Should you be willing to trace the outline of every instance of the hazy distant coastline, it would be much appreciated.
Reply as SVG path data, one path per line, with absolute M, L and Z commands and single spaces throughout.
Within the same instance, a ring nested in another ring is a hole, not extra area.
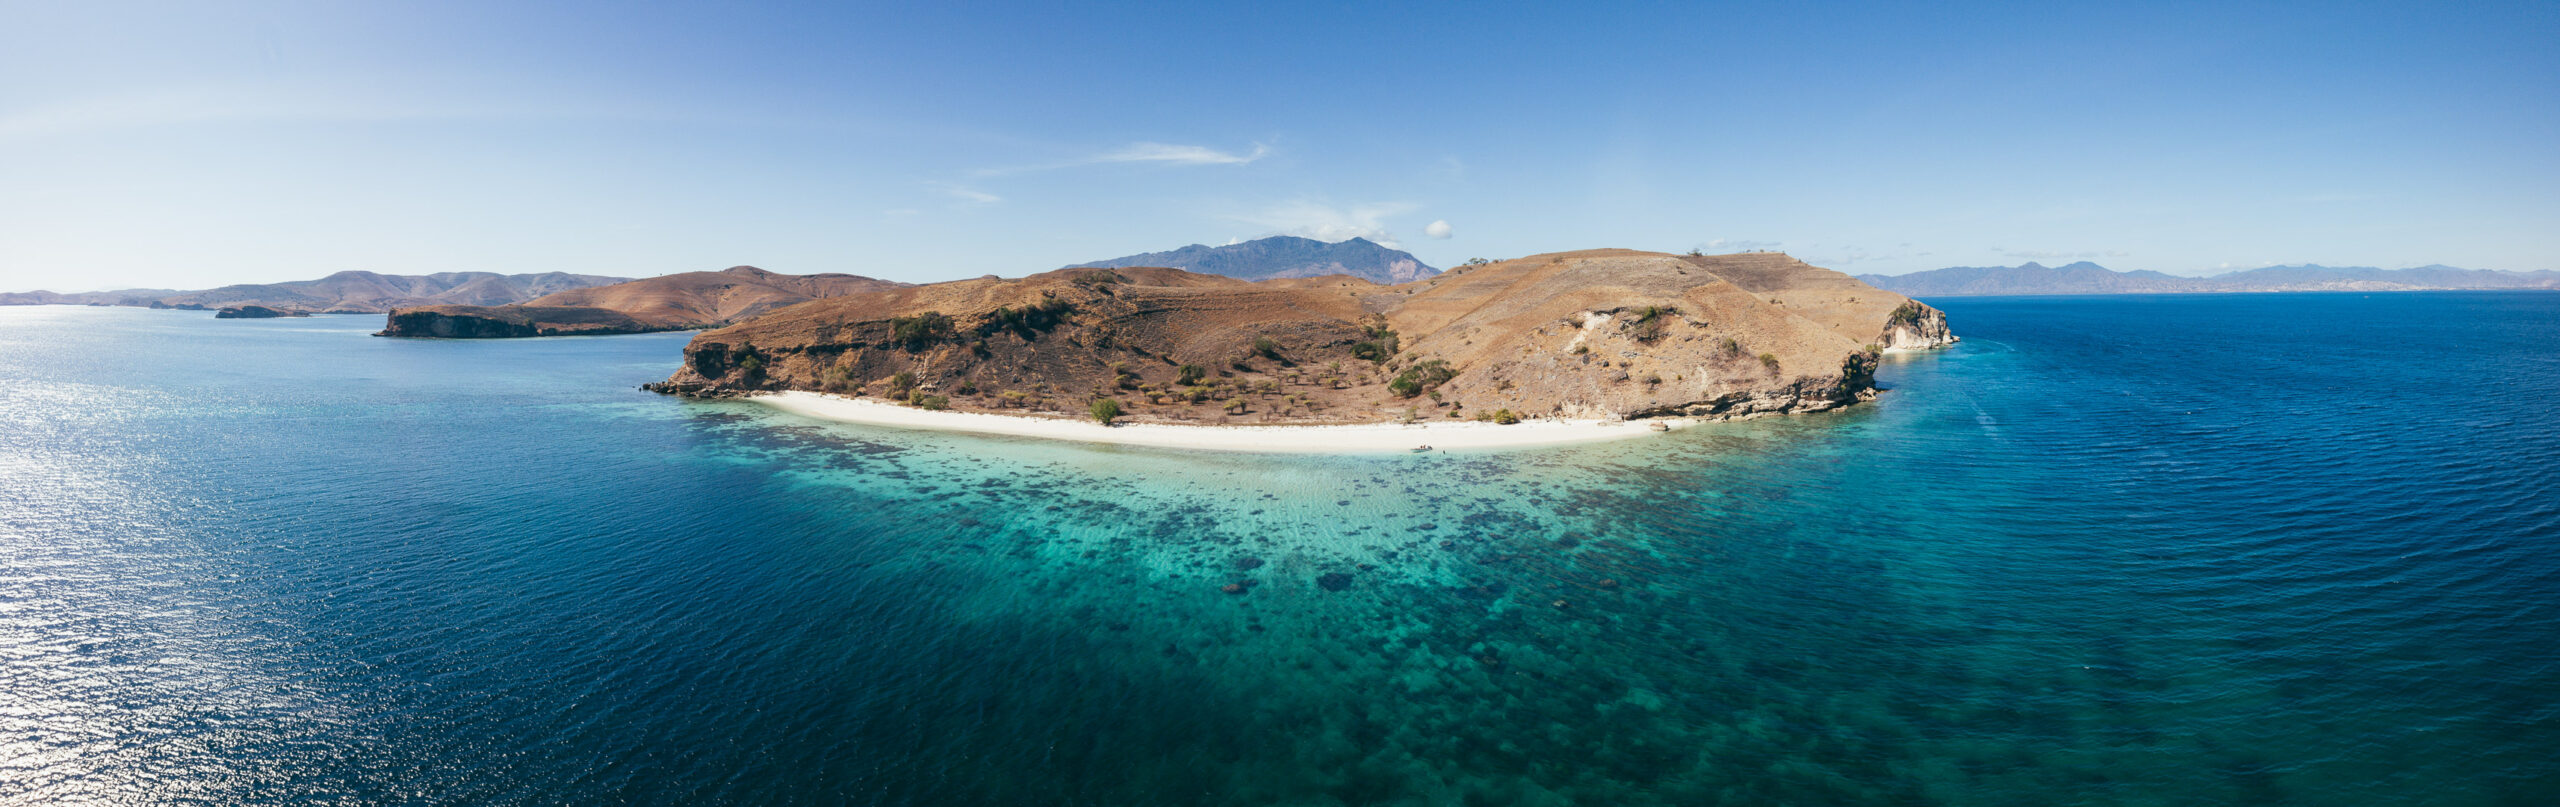
M 2469 269 L 2439 265 L 2392 270 L 2369 267 L 2332 267 L 2316 265 L 2271 266 L 2202 277 L 2186 277 L 2145 270 L 2119 272 L 2085 261 L 2052 268 L 2033 262 L 2011 267 L 1955 267 L 1896 275 L 1859 275 L 1859 279 L 1883 289 L 1914 297 L 2339 291 L 2385 292 L 2445 290 L 2560 290 L 2560 273 L 2548 270 L 2527 272 Z

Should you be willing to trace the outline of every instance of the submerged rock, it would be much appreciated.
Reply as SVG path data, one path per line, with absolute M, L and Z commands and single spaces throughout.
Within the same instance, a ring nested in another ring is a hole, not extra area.
M 1353 577 L 1347 573 L 1334 572 L 1322 575 L 1317 578 L 1317 582 L 1320 587 L 1329 591 L 1343 591 L 1350 587 Z

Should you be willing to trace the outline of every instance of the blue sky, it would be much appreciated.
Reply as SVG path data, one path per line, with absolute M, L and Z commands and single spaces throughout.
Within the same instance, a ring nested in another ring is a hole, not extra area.
M 750 263 L 783 272 L 843 271 L 909 281 L 1034 272 L 1080 261 L 1281 233 L 1389 241 L 1436 265 L 1585 247 L 1777 249 L 1850 273 L 2075 260 L 2190 275 L 2277 262 L 2560 270 L 2560 4 L 1639 4 L 1162 4 L 1098 10 L 1066 4 L 278 3 L 235 3 L 0 3 L 0 290 L 199 286 L 315 277 L 334 271 L 567 271 L 642 276 Z

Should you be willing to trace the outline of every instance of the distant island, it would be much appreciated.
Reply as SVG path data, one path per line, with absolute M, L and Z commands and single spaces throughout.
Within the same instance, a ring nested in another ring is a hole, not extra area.
M 685 349 L 684 366 L 654 390 L 698 397 L 793 391 L 859 396 L 930 410 L 1052 415 L 1174 424 L 1329 424 L 1542 418 L 1724 418 L 1830 409 L 1870 398 L 1883 351 L 1940 347 L 1955 341 L 1941 311 L 1780 253 L 1692 256 L 1610 249 L 1547 254 L 1469 267 L 1393 286 L 1342 276 L 1251 281 L 1169 268 L 1068 268 L 1017 279 L 985 278 L 869 291 L 816 300 L 698 335 Z
M 554 293 L 513 306 L 439 305 L 393 309 L 380 336 L 438 338 L 501 338 L 564 335 L 602 335 L 713 328 L 738 322 L 784 307 L 826 297 L 904 287 L 908 284 L 846 274 L 786 275 L 747 265 L 716 271 L 690 272 Z
M 199 310 L 226 307 L 254 306 L 309 313 L 382 313 L 401 306 L 440 304 L 496 305 L 521 302 L 560 291 L 625 282 L 626 278 L 553 272 L 509 275 L 485 272 L 452 272 L 423 275 L 397 275 L 360 271 L 342 271 L 319 279 L 268 284 L 239 284 L 205 290 L 133 289 L 98 292 L 62 293 L 47 291 L 0 293 L 0 305 L 102 305 Z
M 1294 236 L 1275 236 L 1215 247 L 1195 244 L 1174 250 L 1071 265 L 1067 269 L 1159 267 L 1252 280 L 1319 277 L 1342 274 L 1381 284 L 1406 283 L 1439 273 L 1410 254 L 1357 237 L 1332 243 Z
M 2372 292 L 2445 290 L 2560 289 L 2560 271 L 2517 272 L 2465 269 L 2439 265 L 2393 270 L 2369 267 L 2275 266 L 2229 272 L 2206 277 L 2181 277 L 2148 270 L 2119 272 L 2085 261 L 2052 268 L 2033 262 L 2011 267 L 1955 267 L 1897 275 L 1862 275 L 1858 278 L 1881 288 L 1916 297 L 2338 291 Z
M 218 319 L 243 319 L 297 317 L 309 317 L 309 313 L 301 311 L 279 309 L 256 305 L 246 305 L 220 308 L 214 317 Z

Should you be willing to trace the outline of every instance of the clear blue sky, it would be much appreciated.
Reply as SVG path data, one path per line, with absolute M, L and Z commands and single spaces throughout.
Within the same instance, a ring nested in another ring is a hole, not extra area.
M 568 271 L 642 276 L 750 263 L 783 272 L 844 271 L 910 281 L 1028 273 L 1078 261 L 1280 233 L 1393 241 L 1432 263 L 1604 246 L 1666 250 L 1774 248 L 1853 273 L 2080 259 L 2188 275 L 2271 263 L 2560 269 L 2560 3 L 1947 5 L 1461 3 L 1443 6 L 1171 4 L 1098 11 L 1069 4 L 775 4 L 259 3 L 0 2 L 0 290 L 202 286 L 315 277 L 334 271 Z

